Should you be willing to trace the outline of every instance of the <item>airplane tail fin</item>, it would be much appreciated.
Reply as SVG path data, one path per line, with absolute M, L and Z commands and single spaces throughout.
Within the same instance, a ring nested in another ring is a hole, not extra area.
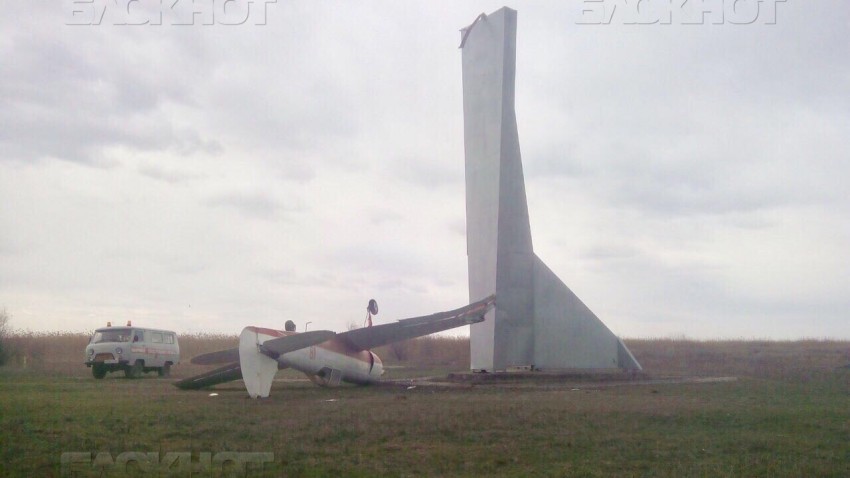
M 271 385 L 278 368 L 278 362 L 260 351 L 260 343 L 257 331 L 251 327 L 246 327 L 240 335 L 239 350 L 239 357 L 243 380 L 249 395 L 253 398 L 269 396 Z

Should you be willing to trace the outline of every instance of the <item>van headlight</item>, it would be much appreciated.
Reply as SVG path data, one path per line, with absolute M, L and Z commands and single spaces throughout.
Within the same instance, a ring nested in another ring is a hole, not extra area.
M 120 355 L 124 352 L 123 351 L 121 347 L 117 347 L 115 350 L 115 352 L 119 355 Z

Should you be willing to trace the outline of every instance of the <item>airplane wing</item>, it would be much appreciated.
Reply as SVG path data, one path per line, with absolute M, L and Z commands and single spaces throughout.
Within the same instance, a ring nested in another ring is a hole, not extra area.
M 325 330 L 319 330 L 306 332 L 269 340 L 263 343 L 263 351 L 271 355 L 280 355 L 314 345 L 325 341 L 336 335 L 334 332 Z M 236 362 L 239 362 L 239 348 L 228 349 L 195 356 L 189 362 L 198 365 L 228 364 Z
M 207 372 L 203 374 L 184 379 L 175 383 L 175 386 L 182 389 L 190 389 L 194 390 L 215 385 L 221 383 L 237 380 L 242 378 L 242 373 L 240 365 L 238 361 L 238 352 L 237 354 L 237 362 L 226 365 L 223 367 Z
M 274 358 L 281 355 L 315 345 L 326 341 L 337 335 L 335 332 L 324 330 L 316 330 L 287 336 L 274 339 L 267 340 L 261 344 L 260 351 L 265 354 Z
M 485 299 L 455 310 L 424 316 L 400 320 L 398 322 L 362 328 L 336 334 L 336 338 L 347 342 L 356 349 L 367 350 L 380 346 L 433 333 L 483 321 L 485 314 L 495 306 L 495 295 L 491 295 Z

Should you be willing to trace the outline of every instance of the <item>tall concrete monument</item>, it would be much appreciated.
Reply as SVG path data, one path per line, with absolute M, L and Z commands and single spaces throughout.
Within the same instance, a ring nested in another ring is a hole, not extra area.
M 477 371 L 502 371 L 515 367 L 532 367 L 543 370 L 602 368 L 641 369 L 640 365 L 625 346 L 561 280 L 533 252 L 515 112 L 516 11 L 505 7 L 489 15 L 480 15 L 473 24 L 461 31 L 464 121 L 468 266 L 470 301 L 496 293 L 496 308 L 489 312 L 485 321 L 471 326 L 471 368 Z

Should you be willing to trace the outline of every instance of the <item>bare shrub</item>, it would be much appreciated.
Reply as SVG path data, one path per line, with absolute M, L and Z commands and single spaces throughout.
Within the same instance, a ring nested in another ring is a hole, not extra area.
M 201 333 L 193 334 L 181 334 L 178 337 L 182 360 L 188 363 L 192 357 L 206 353 L 229 349 L 238 347 L 239 337 L 235 335 L 223 334 Z
M 626 344 L 647 372 L 654 376 L 719 376 L 723 375 L 797 381 L 807 381 L 848 366 L 850 359 L 850 344 L 846 341 L 820 340 L 775 341 L 761 340 L 699 340 L 677 338 L 673 339 L 625 339 Z M 10 315 L 4 310 L 0 310 L 0 348 L 7 367 L 17 367 L 45 373 L 87 377 L 92 372 L 83 365 L 85 348 L 92 333 L 80 332 L 38 332 L 14 330 L 10 327 Z M 385 364 L 421 367 L 462 369 L 470 365 L 469 337 L 432 335 L 391 344 L 376 348 L 375 353 L 381 357 Z M 181 364 L 176 370 L 177 378 L 203 372 L 207 367 L 191 364 L 190 358 L 206 353 L 238 347 L 238 337 L 234 335 L 201 333 L 203 334 L 182 334 L 178 337 L 181 350 Z
M 84 364 L 84 351 L 91 338 L 92 332 L 41 332 L 9 330 L 4 343 L 7 353 L 7 364 L 18 368 L 47 373 L 74 376 L 88 376 L 92 373 Z M 195 355 L 232 348 L 238 346 L 238 337 L 224 334 L 188 334 L 177 336 L 181 350 L 181 363 L 177 371 L 177 376 L 194 373 L 204 367 L 189 364 L 189 360 Z
M 457 337 L 432 335 L 389 344 L 378 348 L 374 351 L 388 363 L 406 363 L 424 365 L 461 367 L 469 365 L 469 337 Z
M 768 379 L 798 380 L 807 381 L 814 375 L 829 373 L 845 364 L 848 345 L 846 341 L 806 339 L 791 341 L 746 340 L 641 339 L 627 339 L 624 341 L 646 372 L 655 375 L 685 375 L 708 376 L 727 375 Z
M 404 341 L 397 342 L 387 345 L 386 347 L 391 353 L 395 360 L 399 362 L 403 362 L 407 360 L 410 355 L 410 352 L 413 347 L 412 340 L 406 340 Z
M 37 332 L 16 330 L 7 332 L 5 343 L 7 347 L 7 363 L 22 368 L 49 371 L 53 373 L 74 375 L 78 372 L 84 373 L 86 369 L 79 370 L 84 358 L 84 349 L 89 340 L 89 335 L 78 332 Z
M 7 339 L 9 323 L 10 318 L 8 312 L 4 308 L 0 313 L 0 366 L 5 365 L 8 357 L 8 352 L 6 343 Z

